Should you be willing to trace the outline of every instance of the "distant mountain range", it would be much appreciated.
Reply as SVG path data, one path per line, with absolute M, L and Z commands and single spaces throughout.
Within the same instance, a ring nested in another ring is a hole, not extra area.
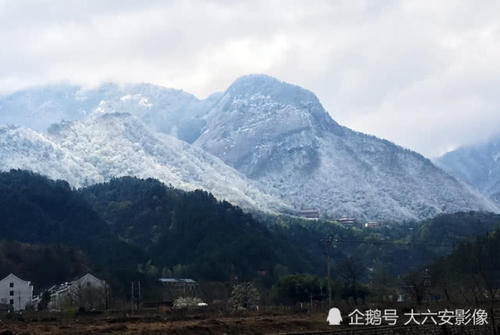
M 435 160 L 436 164 L 441 167 L 446 171 L 476 188 L 492 200 L 500 204 L 500 135 L 486 142 L 470 146 L 462 147 L 446 154 Z
M 316 207 L 321 214 L 333 218 L 349 216 L 364 220 L 405 221 L 432 217 L 438 214 L 469 210 L 498 211 L 497 206 L 474 190 L 444 172 L 423 156 L 382 139 L 356 132 L 336 123 L 325 110 L 312 92 L 264 75 L 249 75 L 238 79 L 223 93 L 217 93 L 202 101 L 185 92 L 147 84 L 129 85 L 106 84 L 91 90 L 69 85 L 55 85 L 24 90 L 0 99 L 0 122 L 17 126 L 0 126 L 0 169 L 20 168 L 33 170 L 55 178 L 62 178 L 77 186 L 87 185 L 121 176 L 154 177 L 172 186 L 188 190 L 199 188 L 212 192 L 216 196 L 247 208 L 276 211 Z

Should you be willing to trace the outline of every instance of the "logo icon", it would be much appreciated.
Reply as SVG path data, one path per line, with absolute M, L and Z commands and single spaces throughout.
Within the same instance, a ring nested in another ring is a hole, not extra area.
M 326 321 L 328 322 L 330 326 L 335 325 L 340 325 L 341 321 L 342 323 L 342 318 L 341 313 L 339 309 L 335 307 L 334 307 L 329 310 L 328 316 Z

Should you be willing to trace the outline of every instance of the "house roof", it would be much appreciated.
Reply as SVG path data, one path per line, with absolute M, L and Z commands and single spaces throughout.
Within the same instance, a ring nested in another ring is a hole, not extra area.
M 65 283 L 54 285 L 47 290 L 51 295 L 55 294 L 68 290 L 71 284 L 72 283 L 65 282 Z
M 1 281 L 0 279 L 0 283 L 7 280 L 12 280 L 12 279 L 21 281 L 27 283 L 27 285 L 31 285 L 31 282 L 29 281 L 24 280 L 20 278 L 12 273 L 11 273 L 5 277 Z
M 85 278 L 93 278 L 100 281 L 104 281 L 93 274 L 91 273 L 86 273 L 86 274 L 73 280 L 73 282 L 76 282 L 81 280 Z

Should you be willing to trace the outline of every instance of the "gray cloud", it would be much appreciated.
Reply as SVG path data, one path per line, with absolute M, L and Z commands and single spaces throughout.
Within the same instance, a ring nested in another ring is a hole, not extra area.
M 0 92 L 5 94 L 20 88 L 50 82 L 65 81 L 93 85 L 106 81 L 131 82 L 150 82 L 170 87 L 181 88 L 202 97 L 225 88 L 237 77 L 249 73 L 266 73 L 314 91 L 335 120 L 354 129 L 383 137 L 429 156 L 434 156 L 461 145 L 483 140 L 497 132 L 500 124 L 499 102 L 500 58 L 500 3 L 496 1 L 372 1 L 368 0 L 324 1 L 96 1 L 14 1 L 0 0 Z

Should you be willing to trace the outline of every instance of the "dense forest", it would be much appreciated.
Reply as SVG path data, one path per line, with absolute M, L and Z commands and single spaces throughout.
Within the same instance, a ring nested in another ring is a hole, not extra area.
M 91 186 L 79 192 L 109 225 L 115 236 L 128 243 L 141 248 L 150 257 L 148 270 L 155 276 L 188 276 L 216 281 L 227 281 L 237 278 L 244 280 L 254 279 L 258 276 L 273 278 L 275 268 L 286 267 L 299 271 L 311 270 L 307 261 L 293 245 L 281 239 L 265 226 L 256 221 L 251 215 L 224 201 L 218 201 L 210 194 L 204 191 L 185 192 L 168 187 L 153 179 L 141 180 L 136 178 L 124 177 L 102 184 Z
M 55 248 L 67 247 L 79 252 L 89 261 L 84 268 L 89 269 L 106 278 L 123 281 L 123 287 L 133 276 L 157 278 L 161 276 L 192 277 L 205 280 L 219 281 L 259 279 L 268 284 L 276 276 L 275 269 L 289 268 L 293 271 L 310 271 L 309 264 L 293 246 L 278 238 L 265 226 L 254 220 L 252 216 L 226 202 L 217 201 L 211 194 L 203 191 L 185 192 L 168 187 L 153 179 L 120 178 L 107 183 L 93 186 L 79 191 L 71 189 L 65 181 L 54 181 L 31 172 L 14 170 L 7 173 L 0 173 L 0 232 L 3 240 L 24 242 L 24 246 Z M 28 253 L 24 257 L 29 259 L 30 269 L 14 267 L 7 262 L 0 264 L 3 275 L 13 271 L 41 286 L 45 286 L 48 281 L 37 275 L 35 264 Z M 74 279 L 74 272 L 68 267 L 62 266 L 57 272 L 64 274 L 52 277 L 53 282 Z
M 107 278 L 128 278 L 135 275 L 137 263 L 144 262 L 146 258 L 141 250 L 115 237 L 107 225 L 83 198 L 64 181 L 54 181 L 42 176 L 26 171 L 13 170 L 7 173 L 0 173 L 0 235 L 2 240 L 23 242 L 22 247 L 14 248 L 15 244 L 3 247 L 5 251 L 23 261 L 23 265 L 8 266 L 13 263 L 0 261 L 1 276 L 13 271 L 24 279 L 32 281 L 36 288 L 45 288 L 49 285 L 74 279 L 76 275 L 81 275 L 87 270 L 94 271 Z M 44 250 L 43 253 L 53 253 L 58 255 L 60 262 L 50 262 L 51 257 L 39 258 L 34 250 Z M 54 276 L 45 275 L 46 270 Z M 68 266 L 70 262 L 79 263 Z M 83 257 L 72 257 L 77 254 Z M 80 271 L 72 270 L 80 267 Z
M 36 288 L 43 288 L 55 283 L 71 280 L 89 270 L 109 281 L 118 292 L 125 292 L 131 280 L 138 279 L 153 282 L 160 277 L 189 277 L 198 280 L 216 282 L 254 281 L 261 287 L 272 288 L 273 297 L 282 296 L 282 302 L 292 303 L 301 300 L 306 291 L 311 295 L 324 296 L 326 269 L 326 238 L 331 236 L 332 278 L 335 282 L 337 294 L 347 298 L 351 295 L 367 295 L 366 289 L 389 283 L 388 279 L 407 273 L 421 273 L 422 266 L 429 264 L 440 257 L 452 257 L 471 244 L 477 236 L 483 236 L 488 242 L 500 222 L 500 215 L 472 212 L 442 215 L 430 220 L 368 229 L 360 226 L 346 227 L 334 221 L 309 221 L 286 215 L 272 215 L 261 213 L 247 213 L 225 201 L 219 201 L 205 191 L 187 192 L 169 187 L 154 179 L 120 178 L 78 190 L 72 189 L 65 181 L 55 181 L 27 171 L 13 170 L 0 173 L 0 267 L 0 276 L 13 272 L 34 283 Z M 445 269 L 442 265 L 432 265 L 433 269 Z M 296 294 L 297 287 L 304 287 Z

